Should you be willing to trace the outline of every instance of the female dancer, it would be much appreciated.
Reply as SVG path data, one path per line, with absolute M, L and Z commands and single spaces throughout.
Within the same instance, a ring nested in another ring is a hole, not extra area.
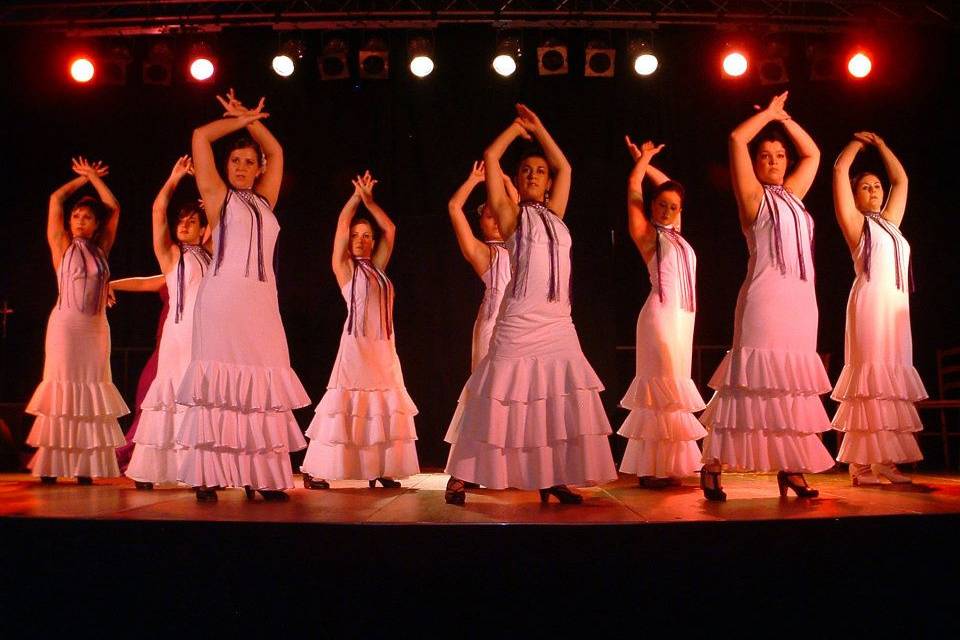
M 177 445 L 175 439 L 183 419 L 184 409 L 176 406 L 176 389 L 191 358 L 194 305 L 200 282 L 211 261 L 210 253 L 202 244 L 208 223 L 205 213 L 196 201 L 181 207 L 177 220 L 175 245 L 170 236 L 167 211 L 171 196 L 184 175 L 194 173 L 190 156 L 183 156 L 177 160 L 169 177 L 155 199 L 152 210 L 153 242 L 155 255 L 165 279 L 169 299 L 174 301 L 174 312 L 167 314 L 159 347 L 157 373 L 141 405 L 142 414 L 134 441 L 136 445 L 126 475 L 134 480 L 138 488 L 149 489 L 156 483 L 177 483 L 178 463 L 184 456 L 184 449 Z
M 354 192 L 341 211 L 335 233 L 332 266 L 348 310 L 337 357 L 327 388 L 307 433 L 310 443 L 301 469 L 304 475 L 304 486 L 309 489 L 328 489 L 330 480 L 347 479 L 367 480 L 372 489 L 378 480 L 383 487 L 396 488 L 401 484 L 392 478 L 419 474 L 414 419 L 417 409 L 405 388 L 394 339 L 393 313 L 394 289 L 384 270 L 392 254 L 395 238 L 395 225 L 373 198 L 373 188 L 377 182 L 368 172 L 354 180 Z M 354 217 L 361 201 L 370 213 L 382 236 L 375 241 L 374 227 L 368 220 Z
M 92 478 L 120 476 L 114 449 L 125 443 L 117 418 L 129 412 L 112 380 L 110 365 L 110 329 L 105 315 L 109 278 L 108 256 L 116 237 L 120 206 L 102 178 L 108 174 L 108 168 L 99 162 L 91 163 L 81 157 L 73 160 L 73 171 L 79 175 L 51 195 L 48 209 L 47 236 L 54 268 L 58 278 L 59 297 L 46 326 L 44 377 L 25 410 L 37 417 L 26 442 L 39 449 L 28 466 L 43 483 L 53 484 L 58 477 L 76 477 L 79 484 L 92 484 Z M 68 226 L 64 224 L 64 202 L 87 182 L 93 186 L 99 198 L 83 197 L 70 210 Z
M 565 485 L 599 484 L 618 478 L 607 439 L 611 430 L 598 394 L 604 388 L 582 353 L 570 313 L 570 234 L 563 221 L 571 183 L 571 166 L 538 117 L 524 105 L 517 105 L 518 118 L 489 146 L 484 155 L 487 199 L 507 244 L 514 276 L 497 320 L 489 351 L 468 380 L 446 438 L 452 445 L 446 471 L 451 475 L 445 496 L 448 503 L 465 503 L 464 481 L 474 482 L 495 490 L 504 488 L 539 489 L 542 502 L 552 495 L 564 503 L 580 503 L 583 498 Z M 500 157 L 517 137 L 536 138 L 545 154 L 525 156 L 518 169 L 517 184 L 521 200 L 519 205 L 508 196 L 499 166 Z
M 479 225 L 483 240 L 478 239 L 473 233 L 462 208 L 472 190 L 484 180 L 484 162 L 475 162 L 469 176 L 448 202 L 448 211 L 461 252 L 485 285 L 484 297 L 476 319 L 473 331 L 471 369 L 473 371 L 488 351 L 490 339 L 503 296 L 511 276 L 509 258 L 493 210 L 485 203 L 479 207 Z M 504 185 L 513 202 L 519 201 L 516 191 L 508 177 L 504 176 Z
M 704 403 L 690 376 L 696 301 L 695 278 L 696 254 L 680 233 L 684 194 L 683 187 L 652 166 L 649 161 L 664 148 L 645 141 L 639 149 L 626 137 L 627 148 L 636 163 L 628 181 L 627 207 L 630 234 L 646 263 L 651 281 L 651 290 L 638 318 L 636 332 L 636 376 L 620 404 L 631 412 L 617 433 L 629 439 L 620 471 L 637 475 L 640 487 L 660 488 L 679 483 L 681 478 L 695 473 L 701 466 L 701 453 L 695 442 L 707 434 L 692 413 L 704 409 Z M 649 221 L 646 216 L 641 183 L 646 175 L 655 185 Z
M 819 395 L 830 390 L 829 380 L 816 350 L 818 317 L 812 255 L 813 219 L 801 203 L 815 176 L 821 153 L 812 139 L 785 111 L 786 92 L 773 98 L 768 107 L 740 124 L 729 138 L 731 171 L 741 226 L 750 252 L 747 275 L 737 300 L 733 344 L 708 384 L 716 391 L 700 419 L 709 432 L 704 442 L 701 484 L 707 500 L 724 500 L 720 479 L 722 465 L 741 471 L 776 471 L 781 497 L 791 488 L 799 497 L 815 497 L 819 493 L 807 485 L 802 473 L 828 470 L 834 463 L 816 434 L 831 428 Z M 777 130 L 763 128 L 772 122 L 780 122 L 800 154 L 795 167 L 788 173 L 787 146 Z M 752 159 L 748 145 L 752 140 L 756 146 Z
M 280 226 L 274 213 L 283 174 L 282 147 L 264 125 L 263 98 L 255 109 L 246 109 L 230 91 L 225 99 L 217 97 L 225 109 L 224 118 L 204 125 L 193 132 L 192 155 L 196 180 L 214 238 L 214 257 L 202 280 L 195 300 L 191 359 L 177 392 L 176 403 L 188 405 L 176 442 L 191 449 L 180 464 L 178 479 L 194 487 L 199 501 L 215 501 L 217 487 L 243 487 L 251 500 L 256 489 L 266 500 L 288 500 L 283 490 L 294 487 L 289 452 L 303 448 L 306 444 L 291 411 L 310 402 L 290 364 L 286 338 L 279 311 L 273 255 Z M 243 128 L 251 137 L 234 141 L 226 163 L 226 184 L 217 170 L 211 143 Z
M 156 375 L 162 330 L 169 309 L 165 278 L 161 275 L 124 278 L 110 281 L 107 306 L 111 309 L 116 303 L 116 291 L 144 293 L 151 292 L 160 294 L 162 303 L 155 340 L 155 347 L 140 373 L 136 388 L 134 406 L 139 408 Z M 142 413 L 141 409 L 137 408 L 130 426 L 125 435 L 125 444 L 115 450 L 120 472 L 124 473 L 129 465 L 135 444 L 134 440 Z
M 879 484 L 882 476 L 895 483 L 908 483 L 912 480 L 898 471 L 895 464 L 921 460 L 922 456 L 913 433 L 922 430 L 922 424 L 913 403 L 928 397 L 912 361 L 912 340 L 909 315 L 910 247 L 899 228 L 904 215 L 907 197 L 907 175 L 899 160 L 878 135 L 861 131 L 843 150 L 835 163 L 833 188 L 836 216 L 854 260 L 856 277 L 848 300 L 846 322 L 845 364 L 832 396 L 840 405 L 833 421 L 833 427 L 844 434 L 837 460 L 848 463 L 853 486 Z M 883 187 L 877 174 L 863 173 L 850 180 L 850 167 L 855 157 L 866 146 L 876 147 L 891 183 L 888 201 L 883 205 Z

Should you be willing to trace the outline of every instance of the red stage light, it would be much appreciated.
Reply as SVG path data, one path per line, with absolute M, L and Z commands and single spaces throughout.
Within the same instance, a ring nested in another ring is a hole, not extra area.
M 198 81 L 205 81 L 209 79 L 213 76 L 215 69 L 214 63 L 210 58 L 204 57 L 197 57 L 192 60 L 190 64 L 190 73 L 193 78 Z
M 724 56 L 722 66 L 724 73 L 730 77 L 737 77 L 741 76 L 747 71 L 748 63 L 746 56 L 742 53 L 738 51 L 731 51 Z
M 69 67 L 69 71 L 72 78 L 75 82 L 82 83 L 86 83 L 91 81 L 95 74 L 95 67 L 93 62 L 89 57 L 81 56 L 71 60 Z
M 872 61 L 868 54 L 861 50 L 856 52 L 848 59 L 847 68 L 851 76 L 858 79 L 864 78 L 869 75 L 872 69 Z

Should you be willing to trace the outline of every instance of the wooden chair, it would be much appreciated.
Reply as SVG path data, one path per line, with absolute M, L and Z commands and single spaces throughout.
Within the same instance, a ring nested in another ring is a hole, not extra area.
M 949 438 L 960 437 L 960 431 L 949 432 L 946 411 L 952 409 L 960 409 L 960 346 L 947 349 L 937 349 L 938 398 L 924 400 L 916 403 L 917 410 L 939 410 L 940 424 L 940 430 L 931 432 L 924 431 L 917 434 L 922 437 L 935 437 L 939 436 L 942 442 L 945 469 L 950 470 Z

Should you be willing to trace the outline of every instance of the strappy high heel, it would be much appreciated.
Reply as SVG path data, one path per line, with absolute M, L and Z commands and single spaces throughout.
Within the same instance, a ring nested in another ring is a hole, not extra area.
M 307 473 L 302 473 L 303 481 L 303 485 L 305 489 L 318 490 L 325 490 L 330 489 L 330 484 L 326 480 L 313 478 Z
M 700 487 L 706 500 L 715 502 L 726 501 L 727 497 L 720 484 L 721 471 L 708 471 L 705 467 L 700 469 Z M 711 486 L 707 486 L 707 479 L 709 476 Z
M 581 504 L 583 501 L 583 496 L 574 492 L 565 485 L 555 485 L 549 488 L 539 490 L 540 499 L 542 503 L 547 503 L 551 495 L 557 498 L 561 504 Z
M 401 482 L 385 477 L 379 477 L 369 481 L 369 488 L 375 488 L 378 481 L 382 486 L 384 488 L 401 488 Z
M 819 496 L 819 491 L 810 487 L 807 483 L 802 473 L 790 473 L 783 471 L 779 471 L 777 475 L 777 479 L 780 496 L 785 497 L 788 489 L 793 490 L 797 497 L 806 498 L 813 498 Z M 799 482 L 791 479 L 799 476 Z
M 147 482 L 135 481 L 135 488 L 139 490 L 151 490 L 154 488 L 154 484 L 151 482 Z
M 466 483 L 462 480 L 451 476 L 447 483 L 444 497 L 447 504 L 461 505 L 465 505 L 465 487 Z
M 194 487 L 197 502 L 217 502 L 218 500 L 216 489 L 205 487 Z

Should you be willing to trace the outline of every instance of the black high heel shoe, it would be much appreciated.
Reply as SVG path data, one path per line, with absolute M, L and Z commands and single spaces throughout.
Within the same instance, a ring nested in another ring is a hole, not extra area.
M 266 502 L 286 502 L 290 500 L 290 496 L 283 490 L 257 490 Z
M 464 481 L 451 476 L 447 483 L 444 497 L 447 504 L 461 505 L 465 505 L 465 488 L 466 484 Z
M 304 488 L 314 490 L 325 490 L 330 489 L 330 484 L 326 480 L 320 479 L 315 479 L 306 473 L 302 473 Z
M 574 492 L 565 485 L 556 485 L 546 489 L 540 489 L 539 491 L 541 502 L 545 503 L 549 502 L 549 497 L 552 495 L 558 499 L 561 504 L 581 504 L 583 501 L 583 496 Z
M 151 490 L 155 487 L 152 482 L 147 482 L 135 481 L 135 488 L 139 490 Z
M 194 487 L 197 502 L 217 502 L 218 498 L 215 488 L 201 487 Z
M 705 499 L 709 501 L 726 501 L 727 495 L 722 489 L 720 482 L 721 471 L 710 471 L 705 468 L 701 468 L 700 473 L 700 487 L 703 492 Z M 707 477 L 710 478 L 712 486 L 707 487 Z
M 810 487 L 807 483 L 802 473 L 790 473 L 783 471 L 779 471 L 777 475 L 777 479 L 780 496 L 785 497 L 787 493 L 787 489 L 793 490 L 798 497 L 805 498 L 813 498 L 819 496 L 819 491 Z M 791 479 L 792 478 L 799 478 L 799 482 Z
M 93 478 L 88 476 L 77 476 L 77 484 L 84 486 L 89 486 L 93 485 Z
M 42 476 L 40 479 L 40 483 L 43 485 L 55 485 L 58 479 L 57 477 L 49 476 Z
M 378 481 L 382 486 L 384 488 L 401 488 L 401 482 L 385 477 L 379 477 L 369 481 L 369 488 L 375 488 Z

